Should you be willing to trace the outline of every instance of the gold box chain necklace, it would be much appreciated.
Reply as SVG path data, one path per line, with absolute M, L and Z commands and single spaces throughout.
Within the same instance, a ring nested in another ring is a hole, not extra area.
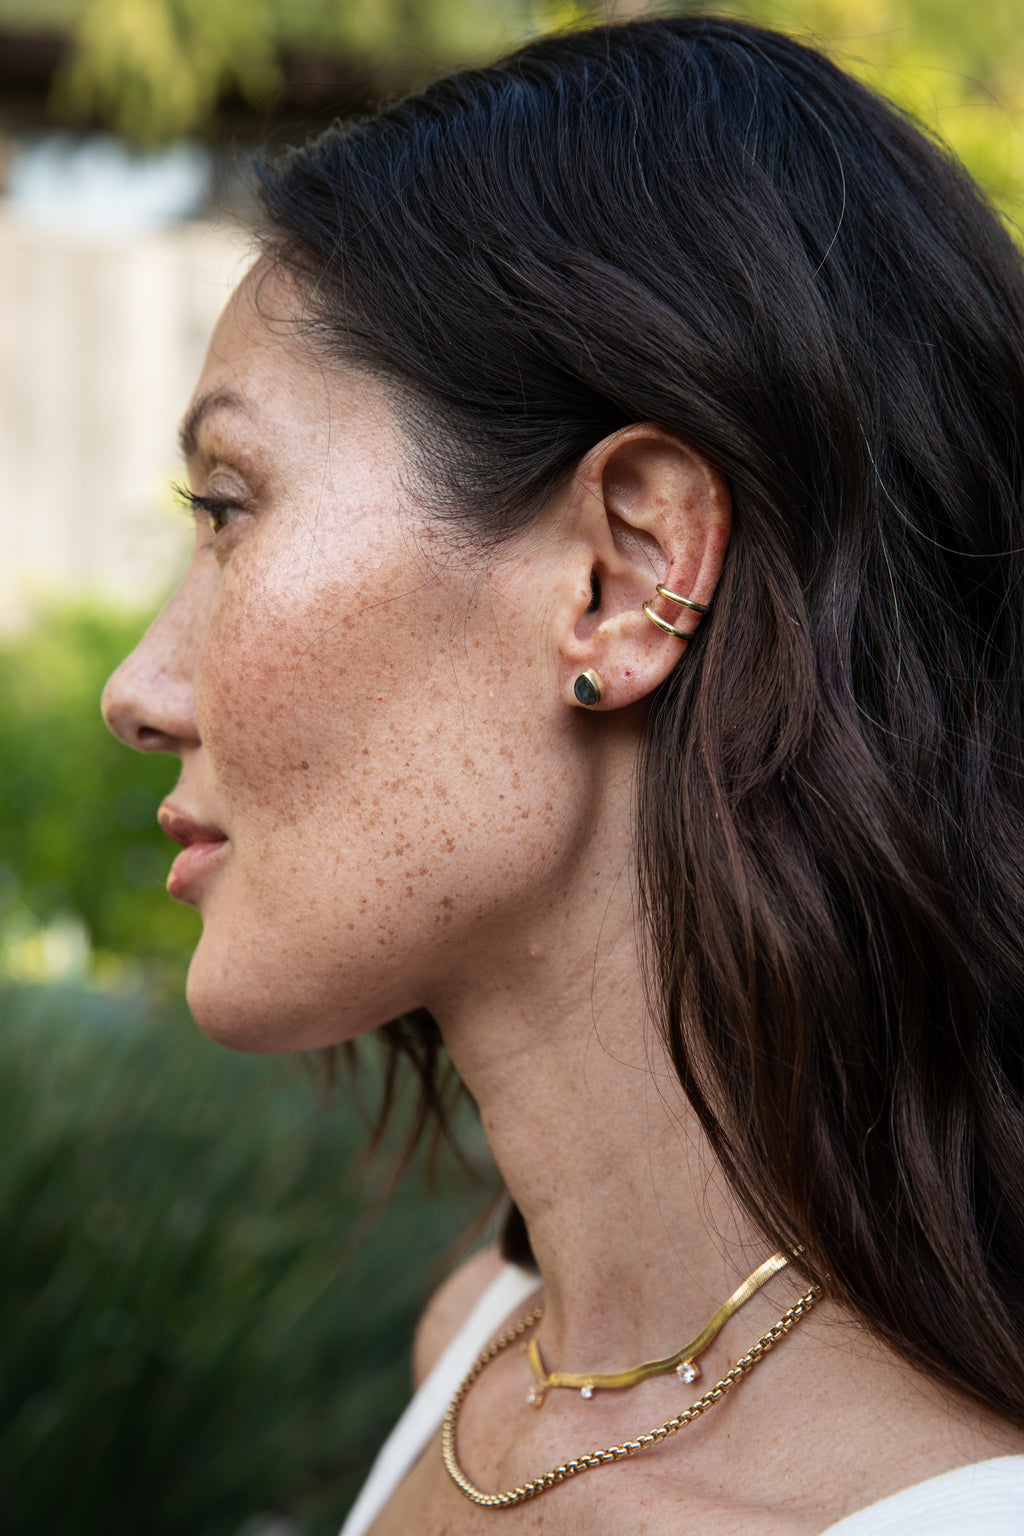
M 812 1285 L 724 1376 L 689 1408 L 637 1439 L 575 1457 L 513 1489 L 489 1494 L 472 1483 L 459 1466 L 456 1451 L 456 1428 L 461 1407 L 473 1383 L 490 1362 L 543 1318 L 543 1305 L 536 1308 L 492 1342 L 480 1353 L 449 1405 L 441 1429 L 442 1458 L 449 1476 L 464 1496 L 479 1507 L 508 1508 L 528 1500 L 577 1475 L 609 1463 L 626 1459 L 671 1437 L 696 1420 L 743 1379 L 812 1308 L 822 1294 L 820 1286 Z

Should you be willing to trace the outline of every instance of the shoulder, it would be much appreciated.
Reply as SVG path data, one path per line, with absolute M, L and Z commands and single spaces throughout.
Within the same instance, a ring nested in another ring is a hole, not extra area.
M 415 1334 L 412 1353 L 412 1370 L 414 1385 L 419 1386 L 490 1284 L 497 1278 L 505 1264 L 498 1247 L 494 1245 L 478 1252 L 461 1264 L 440 1286 L 426 1305 Z

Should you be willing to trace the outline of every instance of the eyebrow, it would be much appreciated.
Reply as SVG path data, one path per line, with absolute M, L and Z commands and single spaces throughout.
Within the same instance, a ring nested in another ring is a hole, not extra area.
M 220 408 L 233 409 L 249 415 L 249 407 L 241 395 L 222 387 L 211 390 L 193 402 L 182 421 L 178 435 L 180 449 L 184 458 L 189 459 L 197 454 L 199 432 L 204 419 Z

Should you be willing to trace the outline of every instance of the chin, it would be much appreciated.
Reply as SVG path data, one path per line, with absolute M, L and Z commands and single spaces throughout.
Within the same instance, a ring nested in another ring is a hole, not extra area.
M 209 978 L 193 959 L 186 990 L 186 1000 L 193 1018 L 203 1033 L 218 1044 L 234 1050 L 253 1053 L 281 1053 L 305 1048 L 301 1043 L 297 1043 L 282 1010 L 256 1006 L 236 990 Z
M 188 975 L 186 998 L 192 1016 L 203 1033 L 220 1045 L 237 1051 L 267 1054 L 312 1051 L 338 1045 L 368 1032 L 404 1011 L 400 1006 L 392 1011 L 372 1006 L 342 1006 L 334 989 L 328 997 L 311 992 L 308 977 L 302 986 L 292 967 L 291 976 L 273 975 L 272 961 L 267 975 L 260 975 L 233 954 L 225 964 L 204 935 L 194 952 Z

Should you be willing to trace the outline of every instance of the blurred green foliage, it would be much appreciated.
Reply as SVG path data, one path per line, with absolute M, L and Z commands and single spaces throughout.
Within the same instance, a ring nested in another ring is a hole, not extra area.
M 116 970 L 126 956 L 144 956 L 180 977 L 200 931 L 194 911 L 171 902 L 162 889 L 174 850 L 156 825 L 156 808 L 175 782 L 178 767 L 170 758 L 131 753 L 107 733 L 99 714 L 99 695 L 107 675 L 135 643 L 144 626 L 139 617 L 80 607 L 43 612 L 30 630 L 0 647 L 0 941 L 7 948 L 9 969 L 28 978 L 61 969 L 38 950 L 46 930 L 63 933 L 76 923 L 83 925 L 95 968 Z
M 286 54 L 313 53 L 342 56 L 364 66 L 376 64 L 400 49 L 408 60 L 420 54 L 419 72 L 429 74 L 440 66 L 491 53 L 513 40 L 509 27 L 514 0 L 381 0 L 346 4 L 331 0 L 76 0 L 57 0 L 73 30 L 75 49 L 55 82 L 55 99 L 61 109 L 103 119 L 128 137 L 145 143 L 168 139 L 202 128 L 222 98 L 236 92 L 251 103 L 265 102 L 281 83 L 280 61 Z
M 353 1177 L 366 1132 L 348 1096 L 331 1100 L 292 1061 L 233 1056 L 200 1037 L 181 1007 L 154 1009 L 142 994 L 117 1000 L 93 991 L 0 985 L 0 1252 L 0 1330 L 4 1339 L 0 1392 L 0 1505 L 6 1536 L 232 1536 L 261 1512 L 289 1515 L 302 1536 L 333 1534 L 380 1441 L 408 1394 L 408 1337 L 437 1263 L 481 1202 L 480 1189 L 449 1171 L 429 1203 L 410 1185 L 400 1192 L 385 1221 L 353 1251 L 353 1236 L 382 1187 L 383 1166 Z
M 1024 207 L 1024 28 L 1020 0 L 987 0 L 986 5 L 966 5 L 960 0 L 777 0 L 727 0 L 719 9 L 779 28 L 825 48 L 845 68 L 900 107 L 949 145 L 1014 222 L 1021 224 Z
M 301 52 L 342 57 L 379 72 L 400 54 L 407 62 L 403 78 L 427 77 L 441 67 L 494 54 L 536 31 L 584 24 L 638 8 L 625 0 L 311 0 L 0 0 L 0 21 L 70 26 L 74 45 L 54 87 L 60 108 L 105 121 L 131 139 L 151 143 L 202 129 L 228 93 L 267 103 L 280 83 L 282 58 Z M 1024 37 L 1019 0 L 988 0 L 987 5 L 964 5 L 961 0 L 722 0 L 713 7 L 811 38 L 945 139 L 998 200 L 1016 214 L 1024 192 Z M 649 11 L 673 11 L 680 5 L 652 0 Z
M 269 13 L 262 0 L 239 0 L 233 4 L 210 4 L 208 0 L 117 0 L 95 0 L 81 15 L 76 30 L 77 51 L 56 80 L 56 100 L 74 111 L 108 120 L 129 137 L 145 140 L 168 138 L 189 131 L 207 118 L 221 97 L 233 91 L 254 102 L 279 83 Z

